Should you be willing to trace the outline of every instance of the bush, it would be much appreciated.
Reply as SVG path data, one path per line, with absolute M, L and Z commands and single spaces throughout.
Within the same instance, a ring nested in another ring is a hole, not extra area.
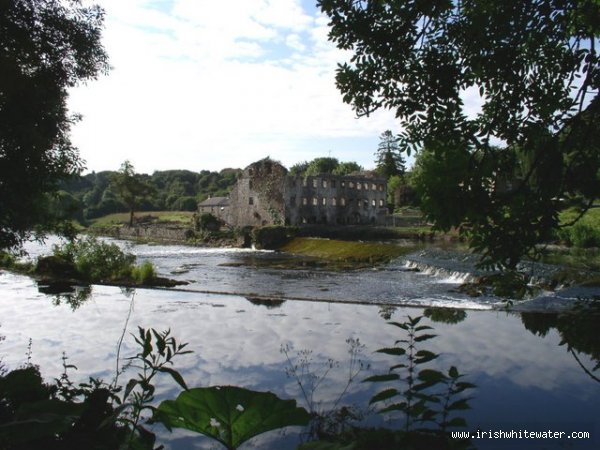
M 153 265 L 150 261 L 146 260 L 141 265 L 134 268 L 131 273 L 132 278 L 139 284 L 146 284 L 151 281 L 156 277 L 156 271 Z
M 219 219 L 213 215 L 209 213 L 204 213 L 199 217 L 198 222 L 198 227 L 200 230 L 211 231 L 216 231 L 220 229 L 221 223 Z
M 255 228 L 252 233 L 252 240 L 256 247 L 260 249 L 278 249 L 284 245 L 296 236 L 298 229 L 294 227 L 276 226 L 263 226 L 265 227 Z
M 88 281 L 93 282 L 112 280 L 131 276 L 135 260 L 135 256 L 131 254 L 123 252 L 117 245 L 101 241 L 93 237 L 87 237 L 85 238 L 71 241 L 61 246 L 54 246 L 53 251 L 54 256 L 63 258 L 74 263 L 78 273 L 81 278 Z
M 580 248 L 600 247 L 600 229 L 584 222 L 578 222 L 574 225 L 566 228 L 559 229 L 557 234 L 560 239 L 570 245 Z
M 600 247 L 600 230 L 588 224 L 578 222 L 572 227 L 570 231 L 571 241 L 575 247 L 582 248 L 596 247 Z

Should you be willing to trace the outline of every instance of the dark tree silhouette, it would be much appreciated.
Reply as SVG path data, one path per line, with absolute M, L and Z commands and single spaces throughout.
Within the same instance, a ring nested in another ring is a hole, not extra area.
M 582 212 L 600 197 L 600 132 L 600 67 L 598 54 L 600 31 L 600 4 L 593 0 L 542 0 L 534 2 L 518 0 L 484 0 L 424 2 L 319 0 L 318 4 L 330 20 L 330 39 L 340 48 L 351 52 L 350 60 L 339 66 L 336 79 L 345 101 L 352 104 L 359 117 L 383 107 L 394 111 L 401 127 L 401 146 L 409 151 L 428 152 L 420 170 L 425 185 L 423 206 L 428 217 L 442 230 L 457 226 L 475 249 L 482 253 L 484 265 L 514 269 L 522 256 L 537 249 L 536 245 L 551 238 L 558 225 L 558 213 L 566 204 L 580 207 Z M 475 96 L 482 107 L 477 111 L 467 111 L 464 101 Z
M 69 113 L 67 106 L 68 89 L 82 82 L 93 79 L 108 70 L 107 56 L 100 42 L 104 11 L 96 6 L 84 7 L 76 0 L 0 0 L 0 248 L 16 248 L 31 235 L 34 227 L 41 231 L 53 228 L 58 223 L 47 208 L 45 193 L 56 191 L 58 182 L 80 172 L 84 164 L 69 139 L 70 126 L 79 118 Z

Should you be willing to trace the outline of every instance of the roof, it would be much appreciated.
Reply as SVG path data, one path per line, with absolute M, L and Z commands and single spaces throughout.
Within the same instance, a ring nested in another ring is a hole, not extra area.
M 201 207 L 222 207 L 229 206 L 229 198 L 225 197 L 211 197 L 201 202 L 198 206 Z

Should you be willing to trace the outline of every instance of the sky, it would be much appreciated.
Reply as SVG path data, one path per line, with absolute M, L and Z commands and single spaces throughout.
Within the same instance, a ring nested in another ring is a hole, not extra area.
M 335 68 L 350 56 L 329 42 L 327 20 L 315 6 L 315 0 L 112 0 L 95 0 L 106 12 L 103 42 L 113 68 L 108 75 L 74 88 L 70 94 L 70 109 L 84 117 L 72 130 L 72 139 L 86 163 L 87 171 L 116 170 L 124 160 L 130 160 L 138 173 L 151 173 L 156 170 L 181 169 L 196 171 L 245 166 L 268 155 L 288 166 L 325 155 L 344 161 L 355 161 L 367 169 L 374 168 L 374 155 L 381 133 L 388 129 L 399 133 L 398 122 L 391 111 L 380 111 L 369 117 L 357 118 L 350 105 L 345 104 L 335 85 Z

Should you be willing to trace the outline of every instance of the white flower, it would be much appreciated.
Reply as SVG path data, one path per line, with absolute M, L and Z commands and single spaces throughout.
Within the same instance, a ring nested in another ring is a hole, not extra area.
M 237 410 L 241 412 L 245 411 L 244 410 L 244 407 L 240 404 L 239 403 L 236 407 L 236 411 Z
M 211 418 L 210 421 L 210 426 L 217 428 L 219 428 L 221 425 L 219 421 L 214 418 Z

